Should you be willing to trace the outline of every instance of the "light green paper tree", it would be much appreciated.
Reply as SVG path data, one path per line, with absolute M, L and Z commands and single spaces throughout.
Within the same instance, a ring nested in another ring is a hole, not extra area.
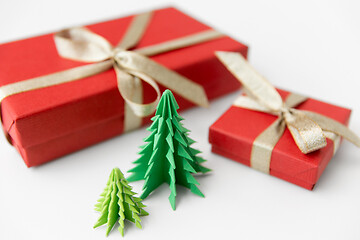
M 165 90 L 157 107 L 156 115 L 152 118 L 153 123 L 147 130 L 152 133 L 144 139 L 145 145 L 141 146 L 142 150 L 138 153 L 142 156 L 134 162 L 137 166 L 130 170 L 132 174 L 127 180 L 131 181 L 145 180 L 143 189 L 144 191 L 141 196 L 142 199 L 146 198 L 150 193 L 163 183 L 169 183 L 171 192 L 169 199 L 171 206 L 175 211 L 176 183 L 190 189 L 194 193 L 200 196 L 205 197 L 196 185 L 200 185 L 192 175 L 194 173 L 205 173 L 211 170 L 200 165 L 200 163 L 207 161 L 196 155 L 201 152 L 190 147 L 195 141 L 188 137 L 189 130 L 183 127 L 180 121 L 184 119 L 177 113 L 178 106 L 174 97 L 170 90 Z
M 128 185 L 128 181 L 127 181 L 122 173 L 119 168 L 114 168 L 112 171 L 106 186 L 98 202 L 95 206 L 95 210 L 102 213 L 100 217 L 94 226 L 94 229 L 107 223 L 106 237 L 108 235 L 118 220 L 119 225 L 120 225 L 118 229 L 122 236 L 124 236 L 124 220 L 126 219 L 134 223 L 138 228 L 142 228 L 139 216 L 149 215 L 143 208 L 146 206 L 142 204 L 142 199 L 137 197 L 132 196 L 137 193 L 131 192 L 132 187 Z

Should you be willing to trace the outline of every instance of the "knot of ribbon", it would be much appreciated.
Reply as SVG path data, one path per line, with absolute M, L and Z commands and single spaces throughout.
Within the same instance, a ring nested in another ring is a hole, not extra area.
M 109 41 L 85 28 L 81 27 L 67 29 L 54 34 L 54 39 L 57 50 L 61 57 L 77 61 L 85 62 L 89 64 L 50 74 L 6 85 L 0 87 L 0 103 L 7 97 L 12 95 L 74 81 L 94 75 L 99 74 L 112 68 L 116 71 L 118 90 L 125 101 L 124 126 L 124 131 L 128 131 L 141 126 L 141 118 L 150 115 L 155 111 L 157 103 L 160 97 L 159 84 L 172 90 L 182 97 L 195 104 L 201 106 L 208 106 L 208 100 L 205 92 L 202 86 L 159 64 L 149 58 L 151 56 L 194 45 L 215 39 L 225 36 L 214 30 L 207 30 L 180 38 L 137 49 L 134 49 L 142 37 L 146 30 L 152 16 L 152 12 L 147 12 L 135 16 L 124 35 L 122 39 L 116 46 L 112 46 Z M 141 80 L 145 81 L 156 91 L 157 95 L 156 99 L 149 103 L 142 103 L 142 87 Z M 8 134 L 5 134 L 10 142 Z
M 233 105 L 239 107 L 267 113 L 278 116 L 277 120 L 261 133 L 254 142 L 251 157 L 251 166 L 263 172 L 269 173 L 271 156 L 272 151 L 284 132 L 287 126 L 296 144 L 302 153 L 306 154 L 322 148 L 327 145 L 326 136 L 329 132 L 337 135 L 343 137 L 360 148 L 360 138 L 347 127 L 339 122 L 323 115 L 310 111 L 294 109 L 300 104 L 307 100 L 307 97 L 292 93 L 283 101 L 281 97 L 274 87 L 263 77 L 252 68 L 252 67 L 241 54 L 229 52 L 216 52 L 217 56 L 220 60 L 235 77 L 243 84 L 245 95 L 239 96 L 235 101 Z

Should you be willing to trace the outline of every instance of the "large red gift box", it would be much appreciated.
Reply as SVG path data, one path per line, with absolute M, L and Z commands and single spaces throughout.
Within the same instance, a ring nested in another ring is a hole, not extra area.
M 255 111 L 235 106 L 231 106 L 210 128 L 209 136 L 209 140 L 212 145 L 212 151 L 216 153 L 244 164 L 250 167 L 250 159 L 252 146 L 255 139 L 259 135 L 277 119 L 277 116 L 262 112 Z M 333 135 L 327 138 L 327 146 L 314 152 L 307 154 L 303 154 L 295 143 L 290 131 L 287 128 L 273 150 L 271 157 L 270 168 L 270 174 L 277 177 L 310 190 L 312 190 L 338 147 L 340 142 L 340 137 Z M 312 111 L 324 115 L 347 125 L 350 117 L 351 110 L 308 98 L 306 101 L 299 105 L 296 109 Z M 283 100 L 290 94 L 286 91 L 278 90 Z
M 124 113 L 124 101 L 119 94 L 114 69 L 73 82 L 26 92 L 8 97 L 2 101 L 2 118 L 4 131 L 8 134 L 12 143 L 19 152 L 28 166 L 35 166 L 123 133 Z M 214 51 L 219 50 L 240 52 L 246 57 L 248 47 L 226 36 L 214 40 L 150 57 L 155 61 L 202 85 L 209 99 L 215 98 L 240 88 L 239 83 L 214 56 Z M 86 64 L 62 58 L 58 55 L 53 38 L 53 33 L 0 45 L 0 86 L 77 67 Z M 210 28 L 174 8 L 166 8 L 155 11 L 144 35 L 137 46 L 139 48 L 186 36 L 206 30 Z M 119 42 L 134 16 L 130 16 L 87 26 L 92 31 L 102 36 L 115 45 Z M 156 98 L 155 92 L 148 85 L 144 83 L 144 101 L 148 102 Z M 182 110 L 192 107 L 193 104 L 176 95 L 175 96 Z M 150 118 L 143 118 L 143 124 L 148 123 Z M 165 89 L 160 85 L 160 91 Z

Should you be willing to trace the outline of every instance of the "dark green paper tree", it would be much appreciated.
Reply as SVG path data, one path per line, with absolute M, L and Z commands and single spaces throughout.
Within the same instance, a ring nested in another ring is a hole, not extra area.
M 142 150 L 138 153 L 142 156 L 134 162 L 137 166 L 130 170 L 132 174 L 127 180 L 131 181 L 145 180 L 143 189 L 144 191 L 141 196 L 142 199 L 146 198 L 150 193 L 163 183 L 168 183 L 170 187 L 171 192 L 169 199 L 171 206 L 175 211 L 176 183 L 190 189 L 194 193 L 200 196 L 205 197 L 198 188 L 199 184 L 191 174 L 198 173 L 205 173 L 211 170 L 199 165 L 206 160 L 196 155 L 201 152 L 190 147 L 195 141 L 188 137 L 189 130 L 183 127 L 180 121 L 184 119 L 177 113 L 178 106 L 174 97 L 170 90 L 165 90 L 157 107 L 156 115 L 152 118 L 153 123 L 147 130 L 152 133 L 144 139 L 145 145 L 141 146 Z
M 131 192 L 132 187 L 128 185 L 128 181 L 127 181 L 122 173 L 119 168 L 114 168 L 112 171 L 106 186 L 98 202 L 95 206 L 95 210 L 102 213 L 100 217 L 94 226 L 96 228 L 102 225 L 107 224 L 106 236 L 108 235 L 118 220 L 119 225 L 120 225 L 118 229 L 122 236 L 124 236 L 124 220 L 126 219 L 134 223 L 138 228 L 142 228 L 139 216 L 144 216 L 149 214 L 142 208 L 146 206 L 142 204 L 142 199 L 137 197 L 132 196 L 137 193 Z

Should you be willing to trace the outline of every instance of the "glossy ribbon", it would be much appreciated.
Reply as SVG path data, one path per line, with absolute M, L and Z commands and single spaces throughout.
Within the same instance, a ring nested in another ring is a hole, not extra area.
M 343 137 L 360 148 L 360 138 L 356 135 L 344 125 L 332 119 L 320 114 L 313 112 L 294 109 L 308 98 L 303 96 L 291 93 L 284 102 L 279 94 L 276 90 L 267 80 L 254 70 L 241 54 L 229 52 L 216 52 L 217 56 L 220 60 L 235 77 L 242 83 L 247 96 L 239 96 L 233 104 L 236 106 L 252 110 L 264 112 L 278 116 L 278 119 L 260 134 L 254 141 L 251 156 L 251 167 L 266 173 L 270 172 L 270 164 L 272 151 L 284 132 L 286 127 L 289 129 L 296 144 L 301 151 L 305 154 L 315 151 L 326 146 L 326 137 L 329 136 L 335 140 L 334 134 Z
M 117 81 L 119 92 L 126 102 L 125 111 L 125 115 L 124 132 L 141 126 L 141 118 L 153 114 L 160 96 L 160 92 L 158 83 L 172 90 L 182 97 L 195 104 L 201 106 L 208 106 L 208 102 L 206 94 L 202 86 L 155 62 L 147 57 L 223 37 L 224 35 L 214 30 L 209 30 L 194 34 L 188 36 L 139 49 L 128 51 L 130 49 L 135 47 L 143 35 L 151 18 L 152 12 L 148 12 L 134 17 L 124 36 L 117 46 L 113 47 L 106 39 L 83 27 L 67 29 L 55 34 L 54 39 L 59 55 L 65 58 L 83 62 L 89 62 L 90 64 L 11 84 L 0 87 L 0 103 L 7 97 L 19 93 L 33 90 L 73 81 L 101 73 L 114 67 L 117 77 Z M 156 99 L 150 103 L 143 104 L 141 79 L 146 82 L 156 91 L 157 95 Z

